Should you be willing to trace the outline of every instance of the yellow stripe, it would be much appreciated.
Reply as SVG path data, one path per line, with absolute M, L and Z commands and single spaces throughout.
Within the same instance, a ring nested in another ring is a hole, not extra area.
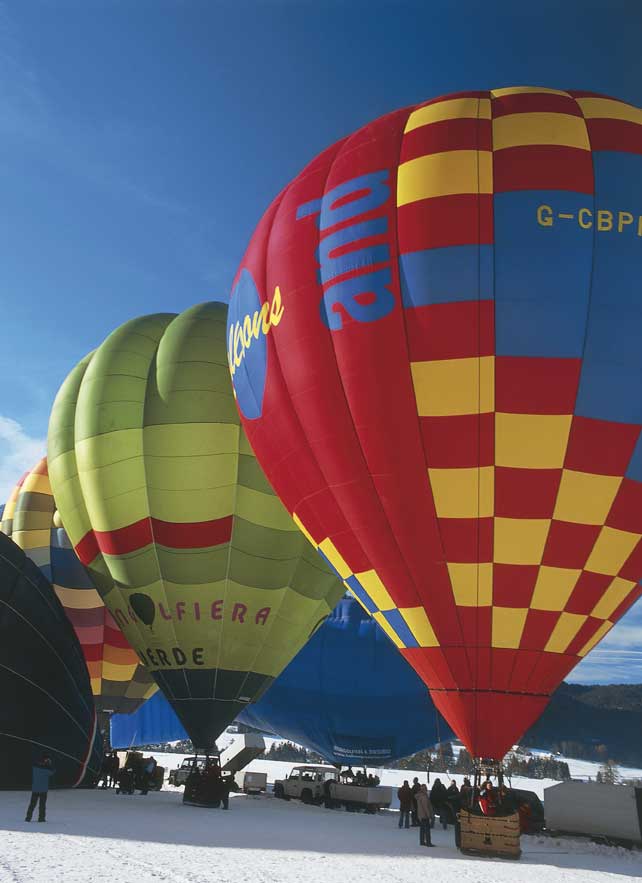
M 456 563 L 448 562 L 447 564 L 455 603 L 459 606 L 471 607 L 484 606 L 490 606 L 492 602 L 493 568 L 491 562 L 473 563 Z
M 578 653 L 578 656 L 583 657 L 589 653 L 596 645 L 610 630 L 613 626 L 613 623 L 609 621 L 605 621 L 600 626 L 596 632 L 582 648 Z
M 423 607 L 417 607 L 415 608 L 400 608 L 400 612 L 420 647 L 434 647 L 439 646 L 439 643 Z
M 376 612 L 373 617 L 383 630 L 398 648 L 404 648 L 404 644 L 387 621 L 382 613 Z
M 586 119 L 608 119 L 621 120 L 635 123 L 642 124 L 642 110 L 638 108 L 619 101 L 605 98 L 587 97 L 576 99 Z
M 584 119 L 570 114 L 534 112 L 510 114 L 493 119 L 493 149 L 497 151 L 502 149 L 521 146 L 540 145 L 566 146 L 590 151 L 590 144 Z
M 492 646 L 496 648 L 508 648 L 515 649 L 519 647 L 528 611 L 527 609 L 519 608 L 493 607 L 492 612 Z
M 365 591 L 379 610 L 390 610 L 396 607 L 395 603 L 392 599 L 377 573 L 373 569 L 368 571 L 355 574 L 355 577 L 359 582 Z
M 422 156 L 401 164 L 398 169 L 397 196 L 397 205 L 402 206 L 422 199 L 459 194 L 485 194 L 492 193 L 492 155 L 490 151 L 456 150 Z
M 21 489 L 21 493 L 29 492 L 40 493 L 48 496 L 52 496 L 51 486 L 48 475 L 32 472 L 25 480 Z M 53 499 L 51 502 L 53 507 Z
M 461 97 L 433 103 L 417 109 L 411 113 L 406 124 L 405 133 L 428 124 L 445 120 L 469 118 L 491 120 L 491 104 L 489 99 L 480 99 L 472 97 Z
M 539 569 L 531 604 L 532 609 L 552 611 L 562 611 L 565 607 L 576 584 L 582 572 L 580 569 L 570 569 L 546 566 L 542 565 Z
M 491 465 L 485 467 L 436 469 L 432 467 L 428 470 L 437 516 L 441 517 L 466 518 L 491 517 L 494 513 L 494 469 Z
M 54 587 L 57 595 L 64 608 L 83 610 L 93 609 L 103 606 L 103 602 L 95 589 L 81 589 L 67 588 L 56 585 Z
M 560 95 L 570 97 L 568 92 L 559 90 L 533 86 L 517 86 L 515 87 L 508 87 L 491 90 L 491 97 L 498 98 L 510 95 L 519 94 L 539 93 Z
M 339 574 L 342 580 L 352 575 L 352 571 L 334 545 L 330 539 L 326 538 L 318 547 L 320 551 L 324 554 Z
M 418 412 L 419 416 L 449 416 L 492 412 L 494 408 L 494 356 L 440 360 L 410 363 Z
M 51 534 L 50 529 L 34 530 L 15 530 L 15 521 L 12 536 L 13 542 L 25 551 L 36 549 L 48 549 L 51 541 Z M 46 517 L 51 521 L 51 514 Z
M 587 620 L 588 616 L 563 612 L 560 616 L 554 629 L 544 649 L 548 652 L 559 653 L 564 653 L 575 636 Z
M 592 611 L 591 616 L 602 619 L 607 620 L 615 610 L 629 595 L 637 583 L 617 577 L 611 583 Z

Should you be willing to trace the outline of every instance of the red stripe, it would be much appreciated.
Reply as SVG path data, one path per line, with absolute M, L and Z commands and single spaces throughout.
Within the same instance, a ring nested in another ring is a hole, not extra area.
M 410 131 L 404 135 L 399 164 L 425 155 L 456 150 L 492 150 L 491 121 L 472 118 L 455 118 L 426 124 Z
M 90 564 L 100 552 L 107 555 L 117 556 L 141 549 L 154 542 L 173 549 L 209 548 L 230 541 L 234 516 L 227 516 L 213 521 L 190 523 L 174 523 L 146 518 L 125 527 L 110 532 L 89 531 L 76 547 L 76 551 L 83 564 Z
M 566 96 L 544 93 L 522 93 L 492 98 L 492 118 L 518 113 L 562 113 L 581 117 L 582 113 L 579 107 L 573 99 Z
M 638 154 L 642 154 L 642 126 L 629 121 L 608 119 L 591 119 L 586 121 L 591 146 L 593 151 L 600 151 L 604 150 L 629 152 Z
M 405 316 L 410 362 L 494 355 L 495 350 L 494 329 L 494 300 L 484 301 L 460 301 L 448 303 L 427 305 L 405 311 Z
M 399 248 L 401 254 L 432 248 L 472 244 L 493 244 L 493 194 L 458 194 L 449 196 L 435 197 L 407 204 L 399 207 L 397 216 Z
M 530 145 L 506 148 L 494 152 L 493 176 L 495 193 L 520 190 L 559 190 L 593 194 L 594 188 L 592 157 L 590 151 L 572 147 L 548 145 Z

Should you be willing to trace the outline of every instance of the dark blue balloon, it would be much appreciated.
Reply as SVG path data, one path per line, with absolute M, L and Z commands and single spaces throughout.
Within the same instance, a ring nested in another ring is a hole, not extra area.
M 374 621 L 354 599 L 345 597 L 325 622 L 259 701 L 248 707 L 238 716 L 237 721 L 291 740 L 314 750 L 332 762 L 381 764 L 413 753 L 452 734 L 436 712 L 425 686 Z M 120 747 L 186 738 L 185 732 L 163 696 L 158 693 L 133 715 L 112 715 L 111 745 Z

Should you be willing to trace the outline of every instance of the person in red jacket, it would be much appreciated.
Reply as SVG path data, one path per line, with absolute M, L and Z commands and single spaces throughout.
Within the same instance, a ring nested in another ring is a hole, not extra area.
M 399 799 L 400 807 L 399 828 L 405 827 L 407 830 L 410 826 L 410 816 L 413 806 L 413 794 L 411 789 L 407 780 L 404 780 L 403 786 L 397 790 L 397 795 Z

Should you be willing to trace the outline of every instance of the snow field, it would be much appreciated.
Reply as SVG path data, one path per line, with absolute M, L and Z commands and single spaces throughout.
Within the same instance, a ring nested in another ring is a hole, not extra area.
M 544 874 L 547 883 L 625 883 L 642 877 L 642 854 L 568 838 L 524 837 L 521 863 L 461 856 L 454 846 L 453 828 L 433 830 L 434 850 L 418 846 L 418 829 L 398 830 L 396 811 L 369 816 L 280 801 L 270 796 L 252 797 L 232 795 L 229 812 L 181 805 L 181 794 L 167 790 L 128 797 L 100 789 L 93 791 L 51 791 L 46 825 L 23 822 L 28 796 L 27 792 L 0 792 L 0 883 L 222 883 L 427 883 L 541 883 Z

